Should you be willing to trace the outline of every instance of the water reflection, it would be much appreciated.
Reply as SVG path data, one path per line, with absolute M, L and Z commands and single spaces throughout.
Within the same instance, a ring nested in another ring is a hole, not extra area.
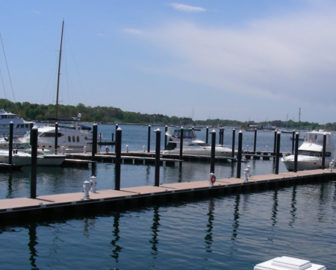
M 13 193 L 13 188 L 12 186 L 13 176 L 11 172 L 8 177 L 8 183 L 7 196 L 5 197 L 10 198 L 11 198 Z
M 153 223 L 151 228 L 152 232 L 152 239 L 149 241 L 152 245 L 151 250 L 152 248 L 152 250 L 151 254 L 156 258 L 158 253 L 158 249 L 157 246 L 159 242 L 158 240 L 158 236 L 160 221 L 159 207 L 158 206 L 154 206 L 153 211 Z
M 205 241 L 206 252 L 211 253 L 212 251 L 213 235 L 213 229 L 214 213 L 213 215 L 215 205 L 213 199 L 210 199 L 209 201 L 208 210 L 207 217 L 208 215 L 208 220 L 206 232 L 207 232 L 204 239 Z
M 239 222 L 239 216 L 240 218 L 239 210 L 240 200 L 240 196 L 241 195 L 237 194 L 235 200 L 234 213 L 233 220 L 233 224 L 232 226 L 233 228 L 231 240 L 234 242 L 238 234 Z
M 94 230 L 96 220 L 93 218 L 84 218 L 83 221 L 83 235 L 87 238 L 89 238 L 89 232 L 90 230 Z
M 120 213 L 115 213 L 114 215 L 113 230 L 112 235 L 113 233 L 113 239 L 111 242 L 111 244 L 113 248 L 111 256 L 114 260 L 116 265 L 117 264 L 119 263 L 119 253 L 121 252 L 122 248 L 118 243 L 120 238 L 119 233 L 120 233 L 119 226 Z
M 294 224 L 296 219 L 296 213 L 297 209 L 296 204 L 296 188 L 297 188 L 295 184 L 292 189 L 291 207 L 290 214 L 291 214 L 291 218 L 289 222 L 289 226 L 292 227 L 293 227 Z
M 97 178 L 97 174 L 96 169 L 97 165 L 96 162 L 92 162 L 91 165 L 91 176 L 96 176 Z
M 146 184 L 149 185 L 150 181 L 150 171 L 151 167 L 152 166 L 148 165 L 146 167 L 145 180 L 146 178 Z
M 36 264 L 36 257 L 38 257 L 36 247 L 37 243 L 38 244 L 37 240 L 36 231 L 36 224 L 33 223 L 29 225 L 28 229 L 29 239 L 28 246 L 30 253 L 29 262 L 30 260 L 31 269 L 34 270 L 38 270 L 38 268 Z
M 276 187 L 273 194 L 273 201 L 272 214 L 271 218 L 272 222 L 272 227 L 273 227 L 277 224 L 277 220 L 278 204 L 278 190 Z

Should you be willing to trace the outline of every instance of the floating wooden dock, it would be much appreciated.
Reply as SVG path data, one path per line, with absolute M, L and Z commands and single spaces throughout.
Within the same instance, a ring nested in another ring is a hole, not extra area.
M 67 158 L 72 159 L 85 160 L 89 160 L 93 159 L 94 161 L 103 162 L 110 162 L 114 163 L 116 159 L 116 157 L 114 153 L 100 153 L 96 154 L 92 159 L 92 153 L 74 153 L 70 154 L 67 154 Z M 123 152 L 121 156 L 121 163 L 125 164 L 142 165 L 154 165 L 155 163 L 155 159 L 153 153 L 152 153 L 148 155 L 141 156 L 143 155 L 128 155 L 128 153 L 124 152 Z M 161 158 L 160 161 L 160 166 L 163 166 L 174 167 L 179 160 L 178 159 L 170 158 Z
M 115 210 L 119 210 L 124 207 L 128 208 L 141 206 L 142 204 L 146 204 L 169 200 L 194 198 L 198 196 L 210 196 L 222 194 L 229 194 L 235 192 L 247 192 L 284 186 L 332 180 L 336 178 L 336 173 L 326 169 L 324 170 L 301 171 L 296 173 L 292 172 L 254 176 L 250 177 L 247 183 L 238 178 L 232 178 L 218 179 L 213 186 L 209 186 L 209 180 L 201 181 L 163 184 L 159 186 L 144 186 L 124 188 L 117 190 L 99 190 L 95 193 L 90 192 L 88 201 L 84 199 L 84 192 L 38 196 L 36 199 L 26 198 L 22 198 L 4 199 L 0 200 L 0 224 L 11 223 L 32 220 L 40 220 L 47 217 L 52 218 L 60 218 L 69 217 L 80 214 L 86 215 L 90 213 L 95 214 L 102 209 Z

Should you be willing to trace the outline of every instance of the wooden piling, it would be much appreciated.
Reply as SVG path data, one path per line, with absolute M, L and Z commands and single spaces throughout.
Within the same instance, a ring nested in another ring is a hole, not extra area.
M 210 168 L 210 173 L 215 173 L 215 153 L 216 137 L 216 132 L 217 131 L 213 130 L 211 132 L 211 151 Z
M 38 132 L 37 128 L 33 128 L 31 131 L 31 175 L 30 194 L 30 198 L 36 198 L 36 178 L 37 160 L 37 138 Z
M 242 152 L 242 144 L 243 136 L 242 131 L 239 131 L 238 136 L 238 149 L 237 162 L 238 160 L 237 165 L 237 178 L 240 178 L 241 176 L 241 168 Z
M 154 183 L 155 186 L 159 186 L 160 184 L 160 146 L 161 142 L 160 141 L 161 137 L 161 133 L 160 129 L 158 129 L 155 131 L 156 135 L 156 143 L 155 160 L 155 179 Z
M 92 137 L 93 135 L 92 142 L 92 158 L 94 158 L 94 157 L 97 152 L 97 124 L 93 124 L 93 133 Z
M 116 132 L 116 140 L 115 149 L 116 153 L 115 164 L 115 190 L 120 190 L 120 185 L 121 167 L 121 150 L 122 136 L 122 132 L 121 128 L 118 128 Z
M 276 147 L 276 159 L 275 170 L 275 174 L 279 174 L 279 168 L 280 152 L 280 144 L 281 136 L 281 132 L 277 132 Z
M 9 150 L 8 154 L 9 152 L 8 159 L 8 163 L 11 164 L 12 164 L 12 160 L 13 148 L 13 125 L 14 125 L 12 121 L 10 121 L 9 128 L 9 147 L 8 152 Z

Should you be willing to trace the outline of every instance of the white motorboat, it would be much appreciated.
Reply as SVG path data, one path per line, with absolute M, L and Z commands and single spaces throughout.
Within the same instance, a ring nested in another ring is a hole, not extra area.
M 310 261 L 303 259 L 296 258 L 287 256 L 280 256 L 282 257 L 277 257 L 267 261 L 258 264 L 254 266 L 253 270 L 326 270 L 326 267 L 323 265 L 311 263 Z
M 0 109 L 0 136 L 3 137 L 7 137 L 9 134 L 9 126 L 10 122 L 13 122 L 13 135 L 16 136 L 23 136 L 26 132 L 30 130 L 30 124 L 32 124 L 32 122 L 27 121 L 22 118 L 19 118 L 16 114 L 8 112 L 2 109 Z
M 331 132 L 321 131 L 315 131 L 307 132 L 303 142 L 301 146 L 300 146 L 298 150 L 298 154 L 297 169 L 302 170 L 317 169 L 322 168 L 323 141 L 324 134 L 326 137 L 326 142 L 325 163 L 325 167 L 329 167 L 329 164 L 332 159 L 334 149 Z M 281 159 L 284 163 L 286 167 L 289 171 L 294 171 L 294 161 L 295 155 L 288 155 Z
M 74 125 L 60 125 L 58 128 L 58 144 L 58 153 L 69 153 L 90 152 L 92 149 L 92 138 L 91 127 L 76 124 Z M 38 148 L 54 152 L 55 148 L 55 126 L 39 126 L 38 129 Z M 15 141 L 15 145 L 17 146 L 21 143 L 23 145 L 28 145 L 30 141 L 30 133 L 28 133 L 21 138 L 20 138 Z
M 210 156 L 211 152 L 211 146 L 203 141 L 198 139 L 193 128 L 183 128 L 183 155 L 187 155 Z M 176 155 L 180 153 L 180 147 L 181 129 L 175 129 L 173 133 L 167 132 L 166 135 L 168 136 L 169 140 L 165 151 L 164 149 L 163 154 L 167 155 L 171 154 Z M 226 157 L 231 157 L 232 153 L 231 148 L 226 147 L 222 145 L 216 145 L 215 150 L 215 156 Z
M 50 153 L 46 151 L 38 151 L 37 160 L 37 165 L 40 166 L 60 166 L 64 163 L 65 155 L 55 154 Z M 12 164 L 18 166 L 30 166 L 31 164 L 31 154 L 27 152 L 22 151 L 14 150 L 12 156 Z M 0 163 L 8 163 L 9 157 L 9 155 L 8 150 L 0 150 Z

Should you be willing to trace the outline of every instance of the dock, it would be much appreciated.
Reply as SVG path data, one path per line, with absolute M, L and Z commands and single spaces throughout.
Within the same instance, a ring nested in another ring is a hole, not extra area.
M 114 210 L 119 210 L 125 208 L 139 207 L 143 205 L 166 201 L 174 201 L 180 199 L 186 200 L 192 198 L 215 196 L 235 193 L 252 192 L 267 189 L 325 181 L 336 179 L 336 171 L 324 169 L 317 170 L 294 172 L 288 172 L 277 174 L 272 174 L 252 176 L 246 181 L 240 178 L 229 178 L 217 179 L 214 185 L 210 185 L 209 180 L 163 184 L 158 186 L 145 186 L 122 188 L 119 190 L 97 190 L 95 193 L 89 192 L 89 199 L 84 199 L 84 192 L 37 196 L 35 199 L 31 198 L 22 198 L 4 199 L 0 200 L 0 224 L 14 223 L 32 220 L 42 220 L 47 217 L 54 219 L 75 216 L 81 214 L 85 215 L 92 214 L 96 214 L 104 209 L 109 211 Z

